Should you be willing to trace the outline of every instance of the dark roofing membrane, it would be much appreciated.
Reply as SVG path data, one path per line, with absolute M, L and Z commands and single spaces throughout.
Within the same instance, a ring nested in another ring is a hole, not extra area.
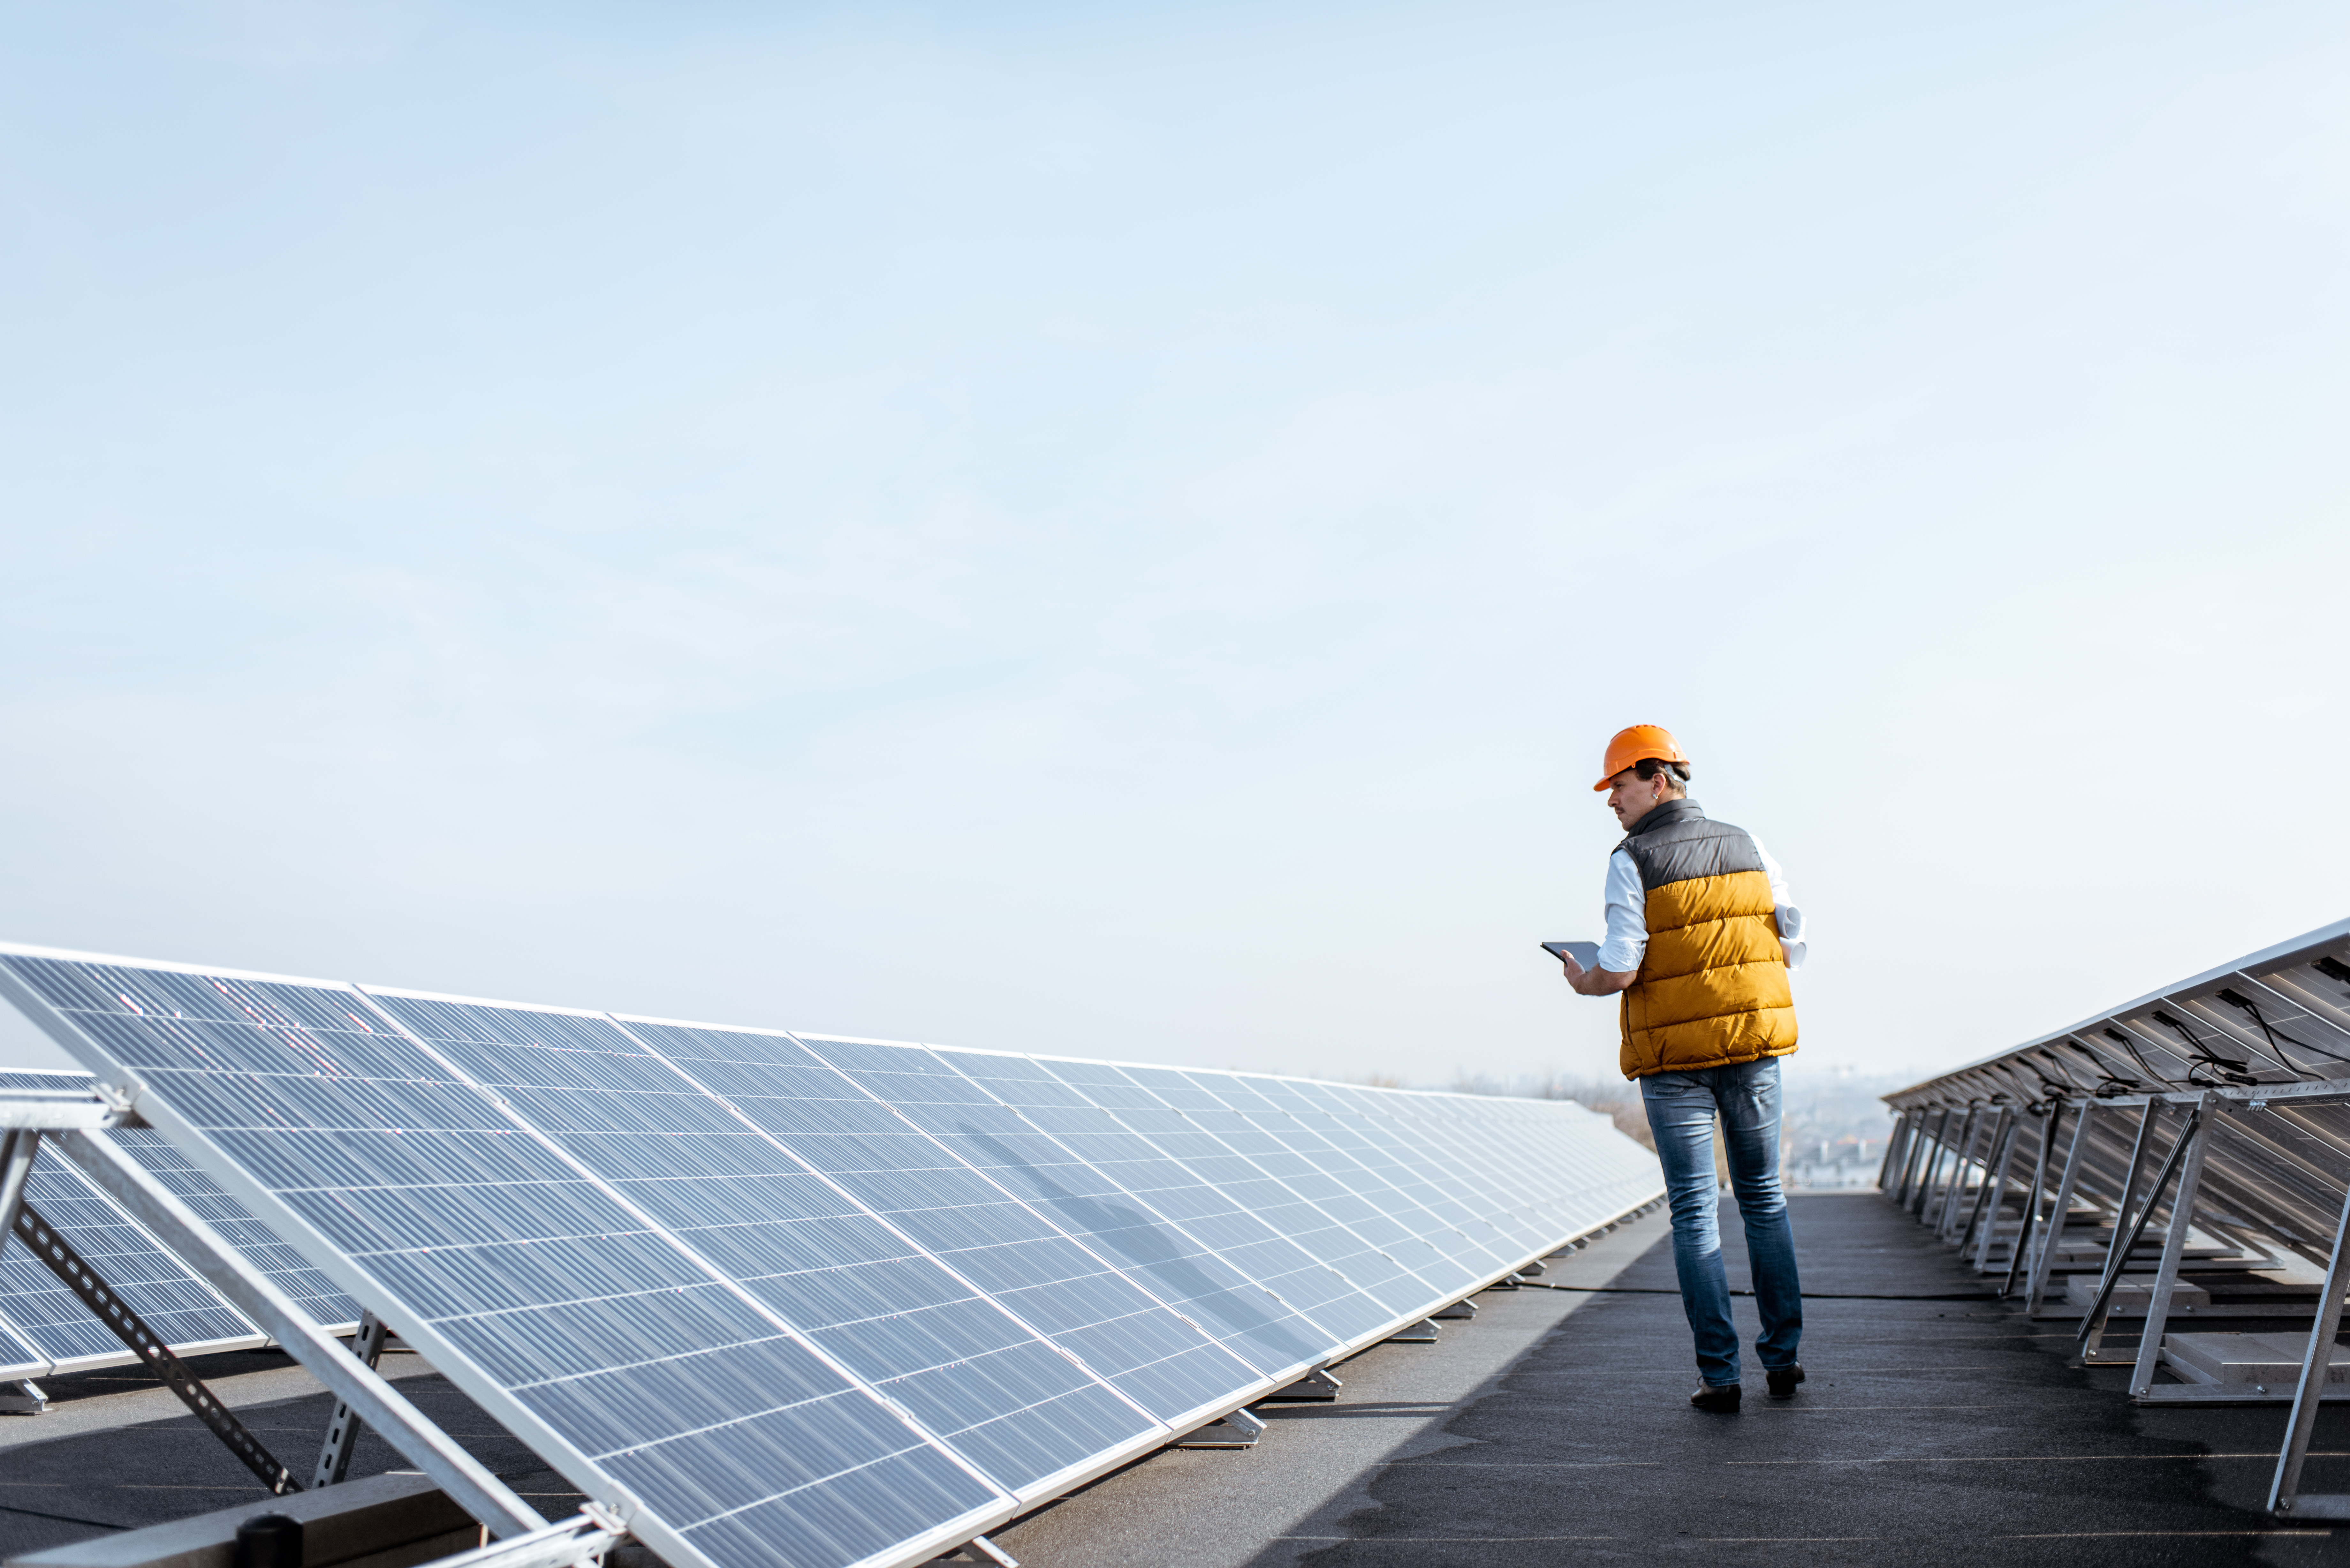
M 1805 1384 L 1794 1401 L 1769 1401 L 1752 1355 L 1752 1302 L 1738 1301 L 1747 1356 L 1745 1408 L 1737 1416 L 1707 1416 L 1684 1403 L 1697 1379 L 1668 1241 L 1659 1241 L 1593 1301 L 1550 1333 L 1486 1394 L 1463 1406 L 1443 1429 L 1461 1446 L 1385 1466 L 1368 1487 L 1376 1506 L 1309 1523 L 1259 1561 L 1338 1568 L 1513 1563 L 1898 1565 L 1902 1567 L 2350 1562 L 2350 1526 L 2293 1525 L 2262 1511 L 2286 1417 L 2283 1407 L 2136 1408 L 2125 1395 L 2127 1369 L 2073 1367 L 2074 1323 L 2030 1320 L 2015 1303 L 1935 1298 L 1990 1295 L 1999 1282 L 1969 1271 L 1928 1231 L 1883 1199 L 1865 1193 L 1790 1199 L 1806 1300 Z M 2303 1491 L 2350 1490 L 2350 1408 L 2323 1408 Z M 1734 1286 L 1747 1283 L 1733 1203 L 1723 1197 L 1724 1241 Z M 2117 1322 L 2108 1349 L 2130 1344 Z

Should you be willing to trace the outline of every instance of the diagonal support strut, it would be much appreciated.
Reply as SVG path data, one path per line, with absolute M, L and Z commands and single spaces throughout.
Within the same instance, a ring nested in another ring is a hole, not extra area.
M 152 1330 L 45 1220 L 30 1203 L 18 1202 L 14 1235 L 45 1265 L 175 1394 L 276 1496 L 303 1490 L 301 1481 L 242 1424 Z

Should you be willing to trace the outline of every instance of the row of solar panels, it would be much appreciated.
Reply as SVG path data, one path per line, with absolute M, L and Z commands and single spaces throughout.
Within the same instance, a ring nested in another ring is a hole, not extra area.
M 2262 950 L 2062 1030 L 1886 1096 L 1896 1109 L 1992 1100 L 2024 1103 L 2088 1095 L 2113 1096 L 2151 1092 L 2280 1085 L 2350 1078 L 2350 921 L 2344 921 Z
M 2085 1365 L 2129 1365 L 2129 1395 L 2140 1404 L 2292 1405 L 2267 1506 L 2280 1519 L 2350 1519 L 2350 1495 L 2305 1495 L 2299 1490 L 2320 1404 L 2347 1364 L 2336 1342 L 2350 1272 L 2350 920 L 2253 954 L 2066 1029 L 1887 1096 L 1899 1116 L 1879 1185 L 1983 1268 L 2020 1280 L 2031 1311 L 2075 1315 Z M 2102 1336 L 2116 1312 L 2137 1320 L 2135 1350 L 2105 1354 Z
M 577 1487 L 629 1512 L 638 1533 L 678 1568 L 816 1568 L 916 1562 L 1400 1328 L 1659 1196 L 1655 1158 L 1580 1106 L 719 1027 L 0 946 L 0 988 L 108 1082 L 137 1085 L 139 1111 L 227 1192 L 397 1330 Z
M 47 1153 L 36 1161 L 26 1198 L 151 1327 L 183 1355 L 257 1347 L 269 1339 L 182 1261 L 65 1162 Z M 139 1359 L 43 1265 L 17 1244 L 0 1250 L 0 1382 L 133 1363 Z M 107 1134 L 198 1211 L 260 1273 L 265 1274 L 330 1333 L 349 1333 L 357 1326 L 359 1307 L 152 1130 L 132 1128 Z M 0 1070 L 0 1089 L 87 1089 L 94 1081 L 88 1074 Z
M 1885 1097 L 1903 1120 L 1904 1135 L 1889 1148 L 1884 1186 L 1918 1199 L 1929 1186 L 1973 1186 L 1979 1198 L 2020 1203 L 2034 1184 L 2053 1196 L 2068 1158 L 2075 1160 L 2074 1198 L 2116 1210 L 2134 1168 L 2142 1191 L 2178 1137 L 2178 1118 L 2158 1109 L 2147 1145 L 2141 1149 L 2142 1096 L 2212 1089 L 2224 1095 L 2229 1113 L 2210 1122 L 2196 1225 L 2256 1251 L 2271 1241 L 2321 1264 L 2328 1259 L 2350 1179 L 2350 1107 L 2328 1097 L 2350 1075 L 2350 920 L 2260 951 L 2057 1032 Z M 2079 1108 L 2062 1110 L 2051 1137 L 2046 1109 L 2098 1103 L 2083 1131 Z M 1991 1259 L 1993 1233 L 1970 1222 L 1983 1262 Z

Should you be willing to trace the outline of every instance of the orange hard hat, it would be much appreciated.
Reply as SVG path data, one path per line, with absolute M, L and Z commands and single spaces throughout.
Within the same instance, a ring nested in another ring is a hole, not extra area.
M 1619 732 L 1610 741 L 1606 751 L 1603 778 L 1593 786 L 1595 791 L 1607 791 L 1615 776 L 1643 759 L 1656 759 L 1689 766 L 1689 761 L 1669 732 L 1659 726 L 1640 723 Z

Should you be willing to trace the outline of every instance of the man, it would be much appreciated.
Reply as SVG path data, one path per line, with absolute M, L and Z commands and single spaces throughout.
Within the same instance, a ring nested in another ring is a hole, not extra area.
M 1714 1120 L 1724 1127 L 1726 1162 L 1743 1222 L 1762 1330 L 1756 1345 L 1772 1398 L 1791 1398 L 1805 1374 L 1796 1358 L 1802 1329 L 1801 1297 L 1791 1230 L 1778 1179 L 1780 1057 L 1798 1048 L 1788 975 L 1804 959 L 1801 915 L 1789 902 L 1780 866 L 1742 829 L 1709 820 L 1685 792 L 1692 769 L 1671 734 L 1657 725 L 1634 725 L 1612 738 L 1598 784 L 1627 835 L 1607 863 L 1606 940 L 1591 970 L 1565 958 L 1565 978 L 1584 996 L 1621 995 L 1622 1072 L 1638 1084 L 1669 1189 L 1678 1278 L 1703 1382 L 1690 1402 L 1704 1411 L 1736 1412 L 1742 1397 L 1740 1351 L 1718 1229 Z

